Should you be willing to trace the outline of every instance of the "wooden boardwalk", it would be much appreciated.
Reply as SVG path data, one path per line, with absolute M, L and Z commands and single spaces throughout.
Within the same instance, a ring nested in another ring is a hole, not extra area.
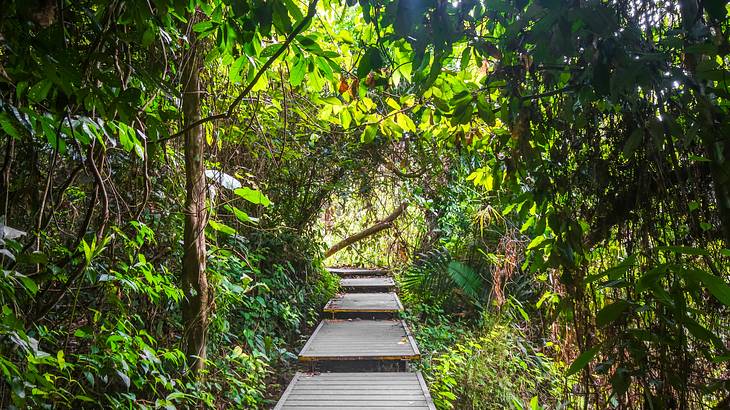
M 387 269 L 373 268 L 326 268 L 330 272 L 342 276 L 378 276 L 387 275 L 388 273 Z
M 419 350 L 404 320 L 379 316 L 384 314 L 397 315 L 404 309 L 397 295 L 391 291 L 396 285 L 391 277 L 374 275 L 388 273 L 385 269 L 380 270 L 352 268 L 328 269 L 341 276 L 341 288 L 355 293 L 338 294 L 326 304 L 324 312 L 339 318 L 322 320 L 300 352 L 299 361 L 309 371 L 296 373 L 274 410 L 346 409 L 351 410 L 417 409 L 436 410 L 421 373 L 409 371 L 408 362 L 421 358 Z M 347 321 L 335 315 L 349 315 Z

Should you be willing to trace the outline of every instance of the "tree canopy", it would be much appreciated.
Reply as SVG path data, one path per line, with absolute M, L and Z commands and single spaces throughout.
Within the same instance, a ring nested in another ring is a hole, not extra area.
M 215 407 L 264 408 L 276 399 L 294 353 L 338 283 L 322 267 L 334 264 L 387 264 L 395 268 L 419 342 L 433 351 L 422 363 L 439 408 L 709 408 L 724 408 L 730 401 L 728 370 L 730 287 L 730 17 L 726 0 L 389 0 L 329 1 L 200 0 L 99 1 L 34 0 L 6 2 L 0 15 L 1 255 L 0 306 L 0 403 L 16 407 Z M 530 366 L 530 382 L 516 375 Z

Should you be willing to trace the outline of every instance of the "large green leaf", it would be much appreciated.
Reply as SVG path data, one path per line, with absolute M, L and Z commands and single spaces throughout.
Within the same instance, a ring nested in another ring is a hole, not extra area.
M 234 235 L 238 232 L 235 229 L 221 222 L 213 221 L 215 220 L 209 220 L 209 225 L 215 230 L 224 234 L 230 235 Z
M 580 354 L 573 362 L 569 368 L 566 375 L 570 376 L 578 372 L 588 365 L 592 359 L 596 356 L 601 346 L 595 346 Z
M 685 274 L 689 277 L 699 281 L 722 303 L 730 307 L 730 287 L 723 279 L 697 268 L 687 268 Z
M 252 189 L 248 187 L 244 187 L 233 190 L 235 194 L 252 203 L 261 205 L 266 207 L 270 205 L 271 201 L 264 194 L 257 190 Z
M 631 303 L 625 300 L 619 300 L 615 302 L 605 306 L 597 313 L 596 318 L 596 325 L 600 327 L 604 327 L 610 323 L 616 321 L 631 305 Z
M 369 47 L 366 51 L 360 60 L 358 65 L 357 72 L 358 76 L 362 78 L 366 77 L 371 71 L 376 71 L 383 67 L 384 63 L 381 53 L 379 49 L 375 47 Z

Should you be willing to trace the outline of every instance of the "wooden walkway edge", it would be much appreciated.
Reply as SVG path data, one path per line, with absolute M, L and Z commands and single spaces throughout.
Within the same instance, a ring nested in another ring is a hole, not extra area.
M 336 295 L 324 308 L 324 313 L 333 315 L 333 319 L 323 319 L 299 353 L 299 362 L 310 371 L 296 373 L 274 409 L 281 410 L 347 409 L 352 410 L 415 409 L 436 410 L 421 372 L 412 372 L 408 362 L 420 359 L 420 353 L 416 342 L 404 321 L 396 318 L 404 309 L 396 293 L 390 292 L 396 285 L 391 277 L 376 275 L 386 273 L 387 269 L 344 268 L 328 270 L 341 276 L 341 288 L 357 292 Z M 395 317 L 381 317 L 385 313 Z M 347 319 L 336 315 L 346 315 Z

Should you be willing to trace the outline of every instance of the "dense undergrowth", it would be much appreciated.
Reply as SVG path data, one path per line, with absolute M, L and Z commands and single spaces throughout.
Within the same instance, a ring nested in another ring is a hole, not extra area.
M 166 269 L 148 261 L 141 249 L 157 242 L 151 230 L 142 224 L 137 224 L 129 233 L 130 240 L 120 229 L 119 235 L 133 251 L 134 260 L 94 261 L 89 267 L 88 286 L 97 287 L 102 299 L 90 300 L 78 295 L 62 311 L 70 329 L 41 325 L 25 333 L 15 314 L 8 308 L 3 309 L 2 336 L 10 340 L 12 348 L 2 352 L 2 369 L 8 383 L 3 395 L 8 406 L 22 408 L 58 407 L 187 407 L 202 404 L 212 407 L 222 405 L 244 408 L 261 408 L 279 393 L 280 383 L 284 382 L 302 337 L 316 322 L 321 307 L 336 290 L 336 280 L 318 264 L 309 263 L 306 276 L 292 266 L 292 261 L 271 264 L 271 252 L 279 252 L 282 247 L 299 246 L 269 236 L 267 246 L 252 250 L 248 244 L 234 238 L 210 252 L 210 275 L 217 296 L 210 332 L 211 360 L 202 381 L 193 383 L 179 370 L 185 361 L 184 354 L 175 347 L 180 331 L 179 316 L 160 308 L 179 300 L 181 292 Z
M 565 382 L 564 368 L 556 363 L 547 355 L 541 352 L 549 346 L 536 346 L 535 342 L 527 339 L 514 319 L 486 314 L 482 320 L 469 322 L 445 315 L 441 312 L 434 312 L 430 306 L 431 313 L 417 312 L 417 308 L 408 313 L 419 315 L 418 319 L 411 319 L 413 331 L 421 349 L 427 352 L 421 362 L 420 369 L 424 374 L 436 406 L 440 409 L 502 409 L 506 408 L 527 409 L 540 409 L 567 408 L 563 390 Z

